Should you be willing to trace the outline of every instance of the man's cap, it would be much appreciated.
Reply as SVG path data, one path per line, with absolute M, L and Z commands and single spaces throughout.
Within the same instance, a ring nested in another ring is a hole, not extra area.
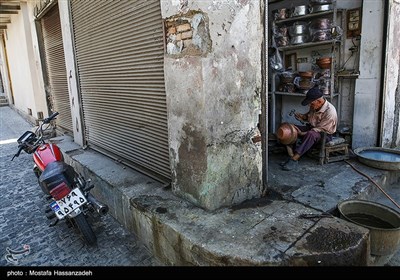
M 316 86 L 307 91 L 306 98 L 300 103 L 304 106 L 308 105 L 309 104 L 315 100 L 316 100 L 322 97 L 323 96 L 323 92 L 320 90 L 318 86 Z

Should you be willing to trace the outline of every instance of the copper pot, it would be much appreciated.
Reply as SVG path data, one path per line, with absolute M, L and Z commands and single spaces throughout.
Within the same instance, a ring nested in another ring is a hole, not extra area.
M 329 62 L 330 63 L 332 59 L 331 57 L 321 57 L 323 58 L 319 58 L 318 57 L 317 62 L 323 62 L 321 63 Z
M 288 18 L 288 10 L 285 8 L 280 8 L 282 9 L 277 9 L 273 11 L 272 12 L 273 16 L 275 20 L 280 20 Z
M 298 88 L 302 90 L 307 90 L 313 87 L 315 84 L 312 80 L 311 78 L 297 77 L 296 77 L 293 82 L 296 86 Z
M 316 64 L 322 69 L 329 69 L 331 66 L 332 58 L 330 57 L 323 57 L 325 58 L 320 58 L 316 60 Z
M 314 74 L 313 71 L 304 71 L 302 72 L 298 72 L 300 77 L 305 78 L 312 78 Z
M 285 36 L 280 36 L 282 37 L 277 37 L 276 36 L 275 41 L 278 47 L 281 47 L 289 45 L 289 37 Z
M 287 123 L 282 123 L 277 130 L 277 132 L 276 134 L 278 139 L 282 144 L 287 145 L 293 144 L 296 142 L 298 135 L 297 129 L 296 128 L 293 124 Z
M 301 79 L 299 82 L 299 88 L 303 88 L 308 89 L 312 87 L 313 85 L 311 79 Z
M 327 29 L 331 28 L 331 20 L 328 18 L 319 18 L 314 20 L 313 20 L 311 24 L 311 28 L 314 29 L 319 30 L 323 29 Z
M 317 30 L 313 33 L 312 37 L 312 41 L 314 42 L 319 41 L 323 41 L 330 40 L 332 37 L 331 30 L 329 29 L 325 29 L 327 30 L 320 29 L 322 30 Z

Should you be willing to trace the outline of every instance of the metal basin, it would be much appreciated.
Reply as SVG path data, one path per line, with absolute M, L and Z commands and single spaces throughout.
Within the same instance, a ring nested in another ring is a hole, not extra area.
M 290 16 L 291 17 L 303 16 L 307 14 L 308 14 L 308 6 L 306 5 L 299 5 L 301 6 L 296 6 L 291 9 Z
M 367 165 L 378 169 L 389 170 L 400 170 L 400 150 L 376 147 L 361 147 L 363 148 L 358 148 L 353 151 L 357 156 L 359 161 Z
M 400 245 L 400 213 L 387 206 L 378 203 L 362 200 L 347 200 L 338 204 L 338 208 L 341 218 L 366 228 L 369 229 L 370 237 L 370 252 L 372 255 L 383 256 L 392 255 L 397 251 Z
M 333 9 L 333 5 L 331 4 L 324 4 L 322 5 L 315 5 L 310 8 L 310 13 L 317 13 L 331 10 Z

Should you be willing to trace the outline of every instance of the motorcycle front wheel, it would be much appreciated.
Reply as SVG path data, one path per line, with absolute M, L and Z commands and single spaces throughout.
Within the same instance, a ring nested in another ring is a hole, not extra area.
M 79 230 L 87 244 L 92 245 L 96 244 L 97 240 L 97 238 L 86 218 L 84 214 L 82 213 L 80 213 L 80 214 L 73 218 L 73 222 Z

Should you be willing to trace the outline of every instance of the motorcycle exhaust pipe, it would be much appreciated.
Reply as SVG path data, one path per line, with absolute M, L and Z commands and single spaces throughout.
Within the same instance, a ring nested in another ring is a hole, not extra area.
M 99 214 L 103 216 L 107 214 L 109 210 L 109 207 L 105 204 L 104 204 L 96 199 L 94 196 L 89 193 L 88 198 L 89 202 L 93 205 L 95 209 Z

